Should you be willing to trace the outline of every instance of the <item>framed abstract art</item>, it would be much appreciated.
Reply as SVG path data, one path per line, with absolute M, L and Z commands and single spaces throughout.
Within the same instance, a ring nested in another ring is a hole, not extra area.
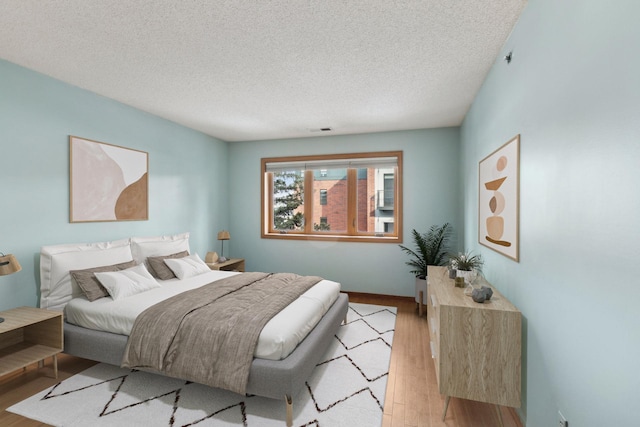
M 518 262 L 519 258 L 519 157 L 520 135 L 517 135 L 506 143 L 479 162 L 479 214 L 478 235 L 479 243 Z
M 131 220 L 148 220 L 148 153 L 141 151 L 86 139 L 70 135 L 70 222 L 126 221 Z

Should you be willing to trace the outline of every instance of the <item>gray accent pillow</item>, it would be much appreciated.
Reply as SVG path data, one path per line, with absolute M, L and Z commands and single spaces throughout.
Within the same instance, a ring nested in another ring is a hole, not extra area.
M 189 256 L 189 252 L 185 250 L 185 251 L 163 256 L 156 256 L 147 258 L 150 268 L 151 266 L 150 273 L 156 278 L 162 280 L 167 280 L 172 279 L 177 277 L 172 270 L 168 267 L 164 261 L 166 259 L 176 259 L 185 257 Z
M 87 269 L 70 271 L 71 275 L 89 301 L 93 301 L 103 297 L 109 296 L 108 291 L 99 282 L 94 273 L 99 272 L 108 272 L 119 271 L 136 266 L 135 260 L 127 262 L 113 265 L 96 267 Z

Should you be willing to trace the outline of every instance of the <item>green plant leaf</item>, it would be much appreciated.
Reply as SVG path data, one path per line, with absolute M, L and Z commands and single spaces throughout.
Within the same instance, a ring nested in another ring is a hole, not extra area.
M 453 231 L 450 223 L 446 223 L 441 226 L 436 225 L 432 225 L 426 233 L 422 234 L 413 228 L 412 235 L 415 246 L 415 250 L 402 245 L 398 246 L 413 259 L 405 263 L 415 269 L 410 272 L 420 276 L 427 276 L 427 265 L 445 265 L 447 261 L 446 257 L 449 251 L 449 242 Z

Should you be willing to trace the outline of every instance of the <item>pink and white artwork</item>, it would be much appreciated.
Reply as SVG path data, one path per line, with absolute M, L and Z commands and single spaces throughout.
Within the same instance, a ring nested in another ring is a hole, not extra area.
M 519 149 L 520 135 L 518 135 L 479 162 L 479 214 L 478 235 L 479 243 L 492 249 L 514 260 L 519 262 Z
M 148 220 L 148 153 L 113 145 L 70 136 L 70 222 L 122 221 L 127 220 Z

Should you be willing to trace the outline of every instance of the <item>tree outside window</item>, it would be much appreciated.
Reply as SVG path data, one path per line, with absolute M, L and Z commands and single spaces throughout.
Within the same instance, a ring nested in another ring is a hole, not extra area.
M 273 208 L 274 228 L 277 230 L 299 230 L 303 229 L 304 223 L 303 207 L 304 185 L 303 172 L 299 171 L 284 171 L 273 174 Z

